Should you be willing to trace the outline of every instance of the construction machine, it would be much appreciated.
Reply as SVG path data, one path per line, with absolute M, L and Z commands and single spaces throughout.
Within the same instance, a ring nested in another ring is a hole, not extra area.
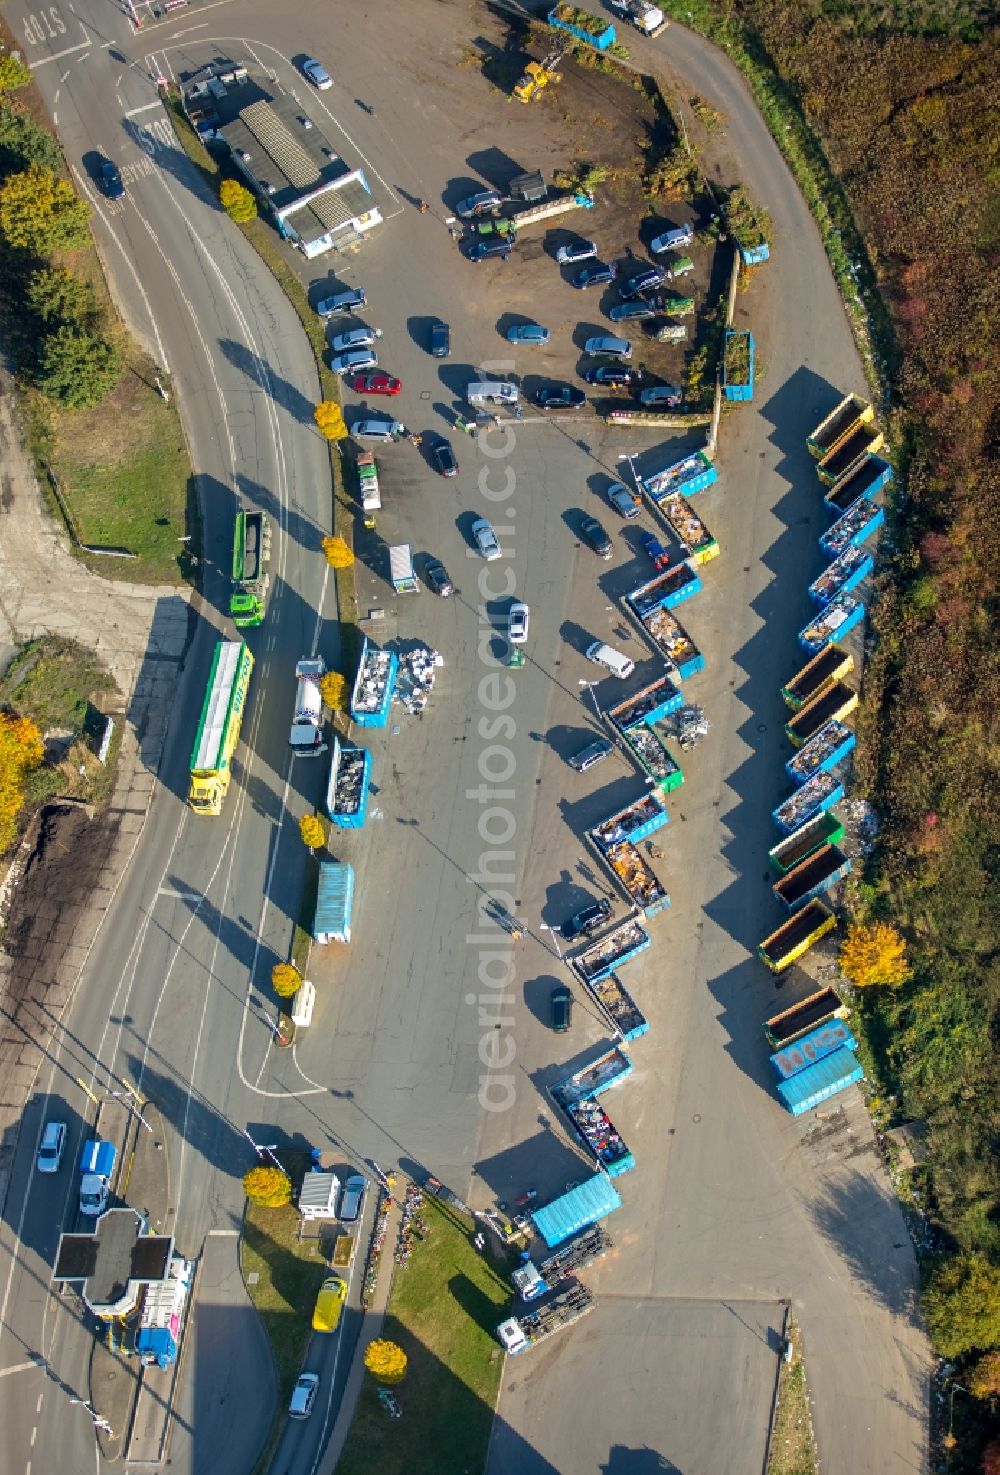
M 561 80 L 561 73 L 555 70 L 564 53 L 564 48 L 548 54 L 541 62 L 533 60 L 528 63 L 524 72 L 514 87 L 514 95 L 525 103 L 541 95 L 542 91 L 550 84 Z

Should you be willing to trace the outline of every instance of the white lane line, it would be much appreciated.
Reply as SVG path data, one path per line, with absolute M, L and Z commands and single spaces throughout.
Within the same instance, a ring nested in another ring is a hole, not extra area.
M 30 1438 L 30 1448 L 34 1448 L 37 1438 L 37 1434 L 38 1430 L 37 1425 L 33 1427 Z
M 131 118 L 137 115 L 156 109 L 162 109 L 162 102 L 159 100 L 155 100 L 144 105 L 140 105 L 125 112 L 123 116 L 126 118 Z
M 110 219 L 91 189 L 88 182 L 75 167 L 71 166 L 72 172 L 77 179 L 80 190 L 88 197 L 92 207 L 100 216 L 130 271 L 135 284 L 141 296 L 156 340 L 158 365 L 164 371 L 169 373 L 169 365 L 157 322 L 148 297 L 131 255 L 125 249 L 110 223 Z
M 32 1369 L 37 1369 L 40 1364 L 36 1361 L 28 1361 L 5 1368 L 0 1371 L 0 1379 L 25 1371 Z
M 39 1396 L 36 1406 L 36 1414 L 40 1412 L 44 1401 L 44 1390 Z
M 45 65 L 82 51 L 90 50 L 93 44 L 89 39 L 74 46 L 35 61 L 31 61 L 31 70 L 35 71 Z
M 179 887 L 160 886 L 156 894 L 157 896 L 186 901 L 191 900 L 199 901 L 203 900 L 203 893 L 194 889 Z

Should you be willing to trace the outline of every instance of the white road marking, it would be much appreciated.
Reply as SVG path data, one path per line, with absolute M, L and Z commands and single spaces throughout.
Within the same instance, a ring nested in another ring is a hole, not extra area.
M 38 1368 L 39 1364 L 37 1361 L 28 1361 L 5 1368 L 0 1371 L 0 1379 L 25 1371 Z
M 142 298 L 156 342 L 158 365 L 164 371 L 169 373 L 169 365 L 159 329 L 150 302 L 131 255 L 126 251 L 110 223 L 110 219 L 90 188 L 89 184 L 75 167 L 71 166 L 74 175 L 82 192 L 88 196 L 95 213 L 100 215 L 131 273 L 134 283 Z
M 241 1231 L 234 1229 L 214 1228 L 208 1231 L 208 1237 L 226 1237 L 239 1238 Z
M 40 59 L 32 61 L 30 65 L 33 72 L 42 66 L 82 51 L 90 50 L 93 44 L 89 39 L 74 46 Z
M 142 113 L 157 109 L 162 109 L 162 102 L 158 100 L 128 110 L 124 114 L 124 118 L 130 118 Z

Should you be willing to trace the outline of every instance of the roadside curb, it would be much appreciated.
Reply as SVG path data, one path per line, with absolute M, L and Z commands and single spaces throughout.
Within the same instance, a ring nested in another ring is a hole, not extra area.
M 387 1218 L 384 1246 L 380 1261 L 375 1292 L 367 1309 L 363 1309 L 362 1324 L 336 1420 L 315 1475 L 333 1475 L 351 1427 L 365 1375 L 364 1357 L 370 1343 L 382 1334 L 394 1277 L 395 1263 L 394 1251 L 401 1221 L 401 1210 L 395 1196 L 391 1201 Z

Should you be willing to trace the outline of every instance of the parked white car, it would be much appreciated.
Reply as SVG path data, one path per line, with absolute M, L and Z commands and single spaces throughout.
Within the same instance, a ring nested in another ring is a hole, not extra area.
M 488 519 L 478 519 L 472 524 L 471 532 L 479 551 L 487 561 L 494 561 L 502 557 L 502 550 L 492 525 Z
M 530 619 L 529 605 L 521 601 L 515 601 L 510 607 L 508 615 L 508 640 L 513 645 L 522 645 L 527 642 Z

